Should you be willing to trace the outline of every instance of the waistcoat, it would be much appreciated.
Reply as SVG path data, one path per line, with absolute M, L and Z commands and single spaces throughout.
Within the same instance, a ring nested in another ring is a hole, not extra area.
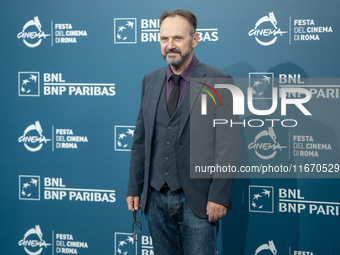
M 159 191 L 166 182 L 170 189 L 170 190 L 174 191 L 182 188 L 178 164 L 178 135 L 183 105 L 186 95 L 179 104 L 171 119 L 167 110 L 165 91 L 166 89 L 164 84 L 158 104 L 156 114 L 152 146 L 151 164 L 150 185 L 154 188 Z

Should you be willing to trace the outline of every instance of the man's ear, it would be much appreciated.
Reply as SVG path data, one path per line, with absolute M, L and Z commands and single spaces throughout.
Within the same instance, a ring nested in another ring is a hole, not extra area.
M 196 32 L 193 37 L 192 46 L 194 48 L 197 46 L 199 38 L 199 34 Z

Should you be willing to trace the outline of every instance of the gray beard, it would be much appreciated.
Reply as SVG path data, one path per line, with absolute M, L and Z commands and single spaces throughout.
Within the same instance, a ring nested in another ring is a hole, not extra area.
M 192 51 L 190 49 L 184 56 L 180 55 L 181 56 L 177 59 L 175 59 L 171 57 L 166 57 L 165 59 L 169 65 L 173 66 L 177 68 L 181 67 L 189 58 L 191 54 Z
M 164 54 L 163 57 L 169 65 L 174 66 L 172 67 L 178 68 L 182 66 L 190 57 L 191 53 L 192 53 L 193 49 L 191 45 L 192 44 L 190 44 L 188 52 L 184 55 L 182 57 L 182 53 L 178 50 L 174 49 L 175 50 L 165 50 L 165 56 Z M 179 53 L 180 55 L 179 59 L 175 60 L 175 59 L 171 57 L 167 57 L 167 55 L 166 54 L 169 52 Z

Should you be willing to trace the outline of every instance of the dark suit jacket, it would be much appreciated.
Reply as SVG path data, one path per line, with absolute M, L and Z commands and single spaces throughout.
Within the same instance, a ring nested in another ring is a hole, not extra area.
M 221 166 L 236 165 L 238 149 L 238 127 L 230 128 L 230 121 L 238 122 L 238 117 L 232 115 L 232 97 L 229 89 L 216 89 L 221 97 L 223 106 L 218 102 L 217 107 L 211 98 L 207 97 L 207 115 L 201 115 L 201 94 L 206 93 L 196 87 L 204 88 L 199 82 L 206 83 L 213 87 L 217 84 L 229 84 L 233 83 L 231 76 L 222 71 L 197 61 L 191 76 L 190 85 L 187 92 L 191 94 L 183 99 L 183 110 L 180 122 L 178 141 L 178 158 L 181 183 L 189 205 L 196 215 L 202 218 L 207 218 L 206 213 L 207 200 L 227 206 L 231 210 L 231 203 L 230 199 L 233 180 L 233 175 L 219 174 L 203 174 L 198 176 L 208 178 L 190 178 L 190 171 L 195 171 L 195 166 Z M 127 196 L 140 196 L 144 190 L 142 210 L 147 210 L 151 152 L 156 112 L 161 90 L 166 78 L 167 66 L 144 75 L 141 96 L 141 101 L 134 134 L 131 152 L 130 169 Z M 227 119 L 229 124 L 213 126 L 213 119 Z

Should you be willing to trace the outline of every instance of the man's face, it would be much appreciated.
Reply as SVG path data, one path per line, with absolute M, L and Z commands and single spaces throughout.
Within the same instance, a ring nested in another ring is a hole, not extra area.
M 179 16 L 165 18 L 160 27 L 160 40 L 161 52 L 164 59 L 171 65 L 175 67 L 180 67 L 187 62 L 187 60 L 191 57 L 193 52 L 193 48 L 197 46 L 198 38 L 198 34 L 191 34 L 192 28 L 188 21 L 184 17 Z

